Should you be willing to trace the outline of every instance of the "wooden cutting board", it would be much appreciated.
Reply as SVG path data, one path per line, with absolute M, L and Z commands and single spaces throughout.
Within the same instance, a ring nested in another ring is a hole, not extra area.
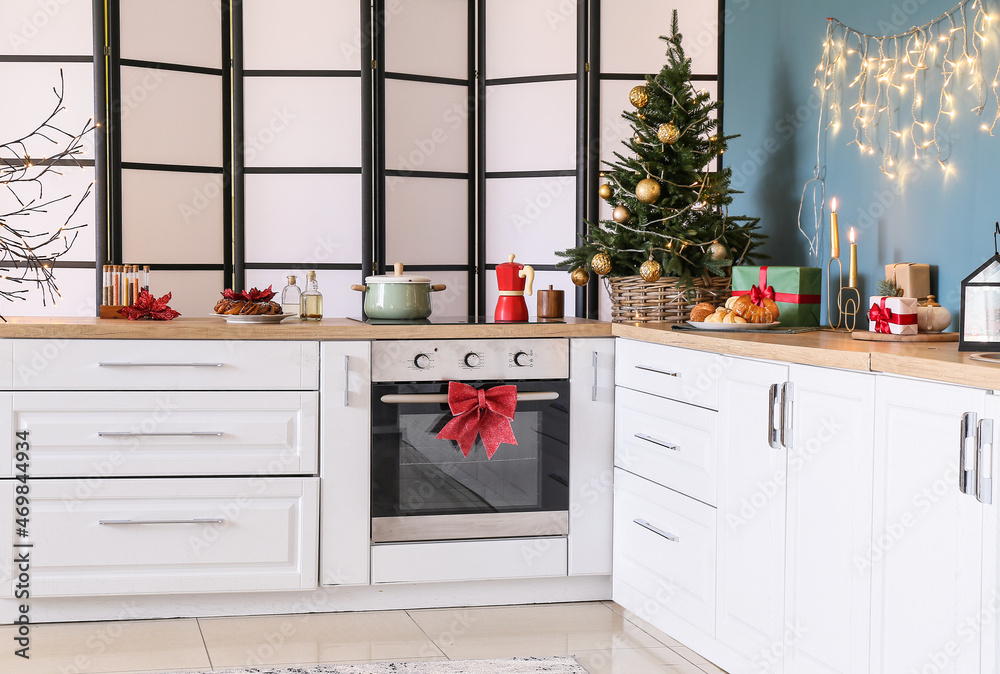
M 919 333 L 915 335 L 897 335 L 872 332 L 865 330 L 855 330 L 852 334 L 852 339 L 864 341 L 893 342 L 955 342 L 959 341 L 959 334 L 955 332 L 929 333 Z

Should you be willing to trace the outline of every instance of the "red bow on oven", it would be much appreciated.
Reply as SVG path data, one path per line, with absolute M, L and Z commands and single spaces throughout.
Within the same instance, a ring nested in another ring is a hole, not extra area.
M 775 298 L 775 292 L 772 286 L 767 286 L 762 290 L 756 285 L 752 285 L 750 291 L 750 298 L 753 304 L 759 306 L 763 306 L 763 299 L 767 298 L 773 301 Z
M 449 408 L 454 416 L 436 437 L 457 441 L 463 453 L 467 457 L 478 434 L 482 439 L 488 459 L 492 458 L 500 443 L 517 444 L 510 422 L 514 417 L 517 401 L 517 388 L 513 385 L 502 385 L 483 390 L 458 382 L 449 382 L 448 400 Z
M 873 303 L 869 311 L 868 316 L 869 320 L 875 323 L 876 327 L 876 332 L 887 334 L 891 332 L 889 324 L 893 317 L 893 311 L 885 306 L 885 299 L 883 298 L 879 304 Z

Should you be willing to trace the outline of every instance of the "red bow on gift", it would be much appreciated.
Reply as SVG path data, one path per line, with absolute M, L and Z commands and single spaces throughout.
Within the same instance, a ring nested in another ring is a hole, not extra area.
M 510 422 L 514 417 L 517 401 L 517 390 L 515 385 L 502 385 L 483 390 L 458 382 L 449 382 L 448 400 L 449 408 L 454 416 L 436 437 L 440 439 L 454 440 L 458 442 L 463 454 L 467 457 L 478 434 L 482 439 L 489 460 L 494 455 L 500 443 L 517 444 Z
M 876 332 L 880 333 L 889 334 L 891 330 L 889 324 L 893 317 L 893 311 L 885 306 L 885 299 L 883 298 L 880 304 L 873 304 L 870 309 L 868 315 L 869 320 L 876 324 Z
M 750 291 L 750 298 L 753 304 L 759 306 L 763 306 L 763 299 L 770 299 L 774 302 L 776 295 L 773 286 L 767 286 L 762 290 L 756 285 L 752 285 Z

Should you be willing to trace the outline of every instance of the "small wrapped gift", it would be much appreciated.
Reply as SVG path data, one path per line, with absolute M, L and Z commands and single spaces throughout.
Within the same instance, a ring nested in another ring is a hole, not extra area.
M 926 299 L 930 292 L 930 274 L 929 265 L 925 264 L 905 263 L 885 264 L 885 277 L 889 280 L 895 280 L 896 284 L 903 292 L 903 296 L 910 298 Z
M 809 267 L 769 266 L 738 266 L 733 268 L 732 283 L 734 296 L 745 295 L 769 297 L 775 301 L 780 311 L 779 320 L 782 326 L 793 327 L 817 327 L 821 324 L 820 317 L 820 310 L 822 283 L 822 269 Z
M 868 305 L 869 331 L 886 334 L 905 335 L 915 335 L 918 331 L 917 315 L 918 299 L 910 297 L 899 297 L 871 296 Z

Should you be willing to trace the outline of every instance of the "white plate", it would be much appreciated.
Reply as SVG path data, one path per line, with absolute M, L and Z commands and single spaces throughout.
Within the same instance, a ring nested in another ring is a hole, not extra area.
M 281 314 L 269 315 L 240 315 L 218 314 L 213 313 L 209 316 L 222 318 L 231 323 L 276 323 L 290 317 L 290 315 Z
M 749 323 L 732 323 L 710 322 L 696 322 L 688 320 L 687 323 L 698 329 L 706 330 L 725 331 L 736 331 L 734 332 L 775 328 L 779 326 L 781 322 L 774 322 L 761 324 Z

